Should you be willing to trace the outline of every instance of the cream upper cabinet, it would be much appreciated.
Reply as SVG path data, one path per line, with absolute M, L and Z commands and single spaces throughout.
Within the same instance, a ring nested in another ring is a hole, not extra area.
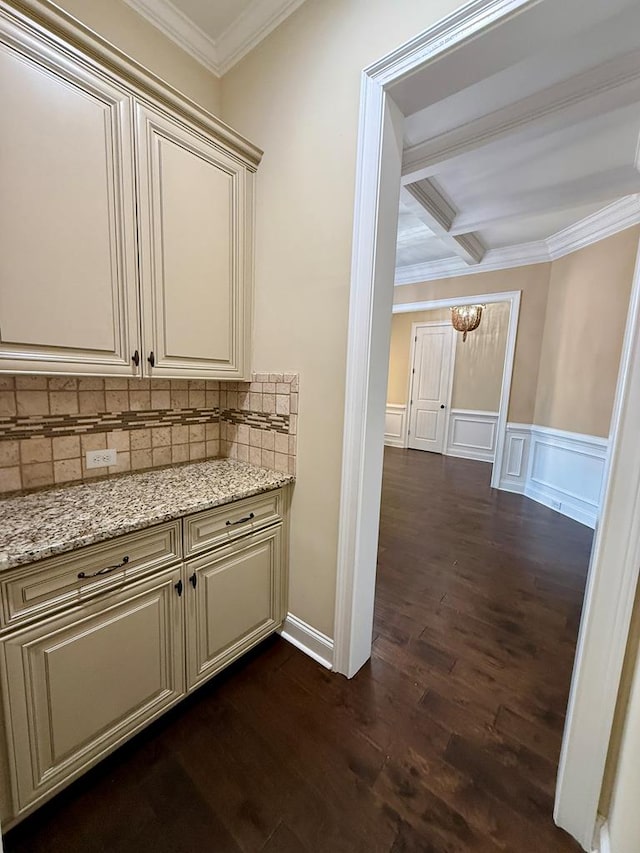
M 135 202 L 132 170 L 131 97 L 115 84 L 16 31 L 8 22 L 0 22 L 0 114 L 3 120 L 0 135 L 0 366 L 3 370 L 78 373 L 131 374 L 131 357 L 139 338 L 135 227 Z
M 143 302 L 143 334 L 148 373 L 153 376 L 216 376 L 233 379 L 248 375 L 251 311 L 250 270 L 251 233 L 251 202 L 252 176 L 243 164 L 194 129 L 159 112 L 137 104 L 136 109 L 141 275 Z
M 17 11 L 0 4 L 0 359 L 0 371 L 81 374 L 238 379 L 249 378 L 252 323 L 253 185 L 260 152 L 236 133 L 89 34 L 62 20 L 60 26 L 69 31 L 70 46 L 45 34 Z

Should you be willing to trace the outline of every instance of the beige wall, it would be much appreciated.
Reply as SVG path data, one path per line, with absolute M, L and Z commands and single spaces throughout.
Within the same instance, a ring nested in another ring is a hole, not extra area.
M 489 303 L 485 308 L 479 328 L 468 335 L 466 342 L 462 342 L 462 335 L 458 334 L 455 362 L 452 404 L 452 408 L 495 412 L 499 410 L 507 338 L 509 326 L 510 303 Z
M 462 336 L 458 334 L 454 366 L 452 408 L 482 411 L 495 411 L 499 409 L 501 387 L 509 319 L 509 303 L 491 303 L 486 306 L 479 328 L 469 335 L 466 342 L 462 343 Z M 451 321 L 449 308 L 436 310 L 394 315 L 392 321 L 387 403 L 406 404 L 408 400 L 412 324 L 419 322 Z
M 482 273 L 411 285 L 395 287 L 394 303 L 398 304 L 463 296 L 512 291 L 522 291 L 519 325 L 516 346 L 513 377 L 508 417 L 511 422 L 531 424 L 534 417 L 539 365 L 544 328 L 550 270 L 550 264 L 539 264 L 514 269 Z
M 57 4 L 134 59 L 206 109 L 219 117 L 221 110 L 221 81 L 145 19 L 139 15 L 122 0 L 56 0 Z
M 257 178 L 257 219 L 255 364 L 294 369 L 301 372 L 298 460 L 298 476 L 292 509 L 290 608 L 294 614 L 330 636 L 333 632 L 347 334 L 357 133 L 361 70 L 460 5 L 458 0 L 347 0 L 308 0 L 223 78 L 223 118 L 266 151 Z
M 606 437 L 609 429 L 640 229 L 636 226 L 560 259 L 552 264 L 535 410 L 535 423 L 553 428 Z

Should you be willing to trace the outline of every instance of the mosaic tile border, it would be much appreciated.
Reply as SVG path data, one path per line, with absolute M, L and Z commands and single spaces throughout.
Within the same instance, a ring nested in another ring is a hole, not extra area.
M 237 425 L 241 424 L 264 430 L 271 430 L 288 434 L 290 417 L 288 415 L 230 409 L 174 409 L 130 411 L 89 415 L 74 415 L 0 418 L 0 441 L 23 440 L 34 438 L 81 434 L 90 434 L 120 430 L 133 430 L 157 427 L 176 426 L 186 426 L 204 423 L 217 423 L 221 421 Z

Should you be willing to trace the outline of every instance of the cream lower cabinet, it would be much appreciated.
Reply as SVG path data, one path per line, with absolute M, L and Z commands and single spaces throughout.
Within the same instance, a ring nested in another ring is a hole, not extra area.
M 282 560 L 282 523 L 261 532 L 255 533 L 186 563 L 187 577 L 187 672 L 189 689 L 194 688 L 228 664 L 261 639 L 273 632 L 284 619 Z
M 18 813 L 72 779 L 110 750 L 184 696 L 183 606 L 176 585 L 182 583 L 180 566 L 104 597 L 84 608 L 39 623 L 16 633 L 3 642 L 8 723 L 11 734 L 14 797 Z
M 289 488 L 283 488 L 133 533 L 28 566 L 0 573 L 0 678 L 3 698 L 0 714 L 0 818 L 3 827 L 13 825 L 175 703 L 279 627 L 285 619 Z
M 42 2 L 42 10 L 65 38 L 53 39 L 25 14 L 0 0 L 0 283 L 0 371 L 15 372 L 237 379 L 249 379 L 253 288 L 253 176 L 262 153 L 234 131 L 116 53 L 110 47 Z

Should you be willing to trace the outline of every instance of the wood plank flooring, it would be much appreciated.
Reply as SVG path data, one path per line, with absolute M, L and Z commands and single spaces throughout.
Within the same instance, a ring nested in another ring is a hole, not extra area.
M 205 853 L 496 853 L 562 853 L 580 848 L 552 822 L 553 793 L 577 630 L 591 542 L 590 530 L 522 497 L 489 490 L 489 465 L 413 451 L 386 449 L 373 658 L 351 682 L 329 673 L 279 638 L 272 639 L 186 701 L 8 834 L 6 853 L 131 853 Z

